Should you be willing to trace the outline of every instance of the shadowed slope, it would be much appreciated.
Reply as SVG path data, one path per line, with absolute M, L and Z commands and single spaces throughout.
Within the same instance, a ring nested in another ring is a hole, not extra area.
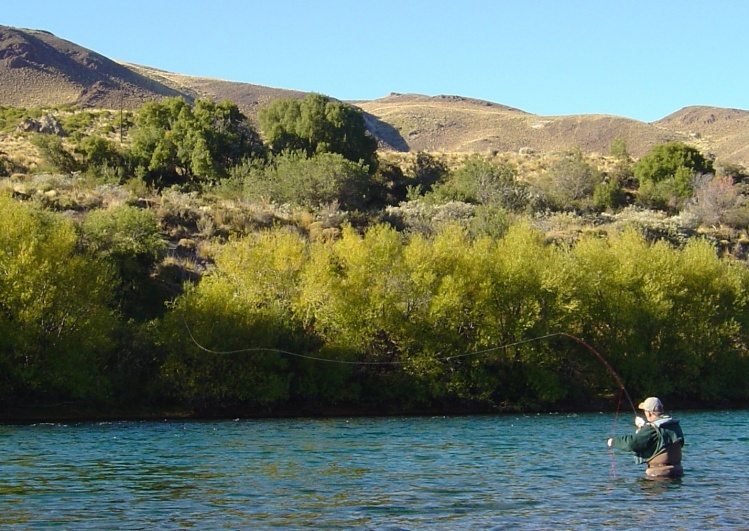
M 59 38 L 45 31 L 18 29 L 0 25 L 0 101 L 3 105 L 23 107 L 63 105 L 75 105 L 92 108 L 134 108 L 145 102 L 164 97 L 182 95 L 189 99 L 189 95 L 163 85 L 97 53 Z

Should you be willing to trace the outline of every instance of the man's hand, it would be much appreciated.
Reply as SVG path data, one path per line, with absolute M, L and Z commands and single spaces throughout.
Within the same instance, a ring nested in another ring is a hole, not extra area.
M 636 416 L 634 422 L 637 428 L 639 429 L 643 427 L 646 423 L 645 419 L 639 416 Z

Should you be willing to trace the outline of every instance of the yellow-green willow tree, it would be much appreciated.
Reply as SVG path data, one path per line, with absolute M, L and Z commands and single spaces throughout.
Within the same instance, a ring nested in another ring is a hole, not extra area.
M 744 265 L 719 259 L 713 245 L 706 241 L 692 240 L 682 249 L 675 249 L 663 242 L 652 244 L 632 230 L 606 238 L 588 237 L 579 242 L 572 251 L 569 284 L 573 289 L 576 303 L 571 326 L 581 335 L 601 346 L 602 351 L 619 370 L 633 392 L 648 394 L 696 395 L 705 400 L 725 394 L 728 389 L 738 390 L 742 387 L 736 379 L 746 376 L 748 322 L 746 313 L 749 273 Z
M 406 235 L 382 224 L 361 234 L 347 227 L 336 242 L 312 242 L 282 229 L 226 244 L 216 254 L 216 269 L 178 299 L 163 324 L 164 347 L 170 352 L 163 371 L 177 398 L 217 404 L 245 403 L 296 408 L 297 413 L 337 403 L 381 412 L 442 408 L 479 410 L 612 404 L 611 395 L 618 389 L 603 365 L 567 333 L 595 347 L 623 377 L 632 393 L 656 393 L 687 399 L 747 399 L 743 380 L 748 374 L 746 296 L 749 277 L 745 268 L 719 259 L 710 244 L 696 241 L 679 250 L 664 243 L 651 244 L 634 230 L 605 237 L 583 235 L 575 245 L 563 246 L 547 242 L 544 235 L 526 224 L 515 224 L 501 239 L 471 237 L 462 227 L 448 227 L 434 236 Z M 241 351 L 230 355 L 204 351 L 193 340 L 214 351 Z
M 77 237 L 73 224 L 59 214 L 50 214 L 0 196 L 0 375 L 0 397 L 19 399 L 74 399 L 96 397 L 101 398 L 107 387 L 101 378 L 107 354 L 112 351 L 112 335 L 116 326 L 115 316 L 111 308 L 116 277 L 109 265 L 77 250 Z
M 307 251 L 305 242 L 298 235 L 284 232 L 269 232 L 232 242 L 222 247 L 215 256 L 216 268 L 177 300 L 163 324 L 162 340 L 169 353 L 163 368 L 164 377 L 174 396 L 218 406 L 244 401 L 262 404 L 282 401 L 289 398 L 291 374 L 288 357 L 272 349 L 299 352 L 305 348 L 303 335 L 293 314 L 291 305 L 299 284 L 298 277 L 306 260 Z

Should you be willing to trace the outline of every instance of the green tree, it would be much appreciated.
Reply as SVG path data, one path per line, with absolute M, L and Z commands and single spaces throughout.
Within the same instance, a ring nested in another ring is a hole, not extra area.
M 204 277 L 198 285 L 189 287 L 175 302 L 161 325 L 161 338 L 168 355 L 161 371 L 173 398 L 189 401 L 200 406 L 221 407 L 242 404 L 253 406 L 267 406 L 288 400 L 295 366 L 279 351 L 300 352 L 305 350 L 303 331 L 293 313 L 291 304 L 299 285 L 298 278 L 307 259 L 305 244 L 300 236 L 289 233 L 266 233 L 229 243 L 216 256 L 216 269 Z M 214 351 L 241 351 L 234 354 L 221 354 L 203 351 L 196 342 Z
M 654 147 L 634 165 L 634 175 L 639 181 L 640 185 L 651 183 L 655 185 L 668 181 L 672 182 L 674 191 L 683 199 L 693 195 L 693 176 L 701 174 L 713 174 L 714 170 L 712 162 L 704 157 L 697 149 L 680 142 L 668 142 Z
M 42 400 L 106 399 L 108 384 L 104 377 L 107 356 L 112 352 L 112 342 L 117 323 L 111 309 L 116 276 L 109 265 L 89 255 L 78 252 L 77 236 L 72 223 L 61 215 L 40 211 L 0 196 L 0 397 L 21 403 Z
M 131 152 L 134 162 L 146 170 L 149 182 L 157 185 L 213 183 L 226 176 L 229 168 L 239 163 L 243 158 L 257 156 L 263 152 L 259 136 L 235 104 L 228 102 L 214 103 L 207 100 L 198 100 L 193 107 L 181 98 L 171 98 L 160 102 L 147 103 L 140 108 L 135 118 L 136 125 Z
M 719 259 L 713 246 L 705 241 L 691 240 L 683 250 L 675 249 L 662 241 L 652 244 L 632 229 L 605 239 L 586 236 L 572 251 L 569 266 L 564 269 L 571 295 L 568 329 L 604 349 L 608 361 L 615 366 L 633 394 L 643 394 L 657 386 L 660 392 L 693 400 L 737 399 L 746 393 L 744 385 L 737 383 L 747 375 L 745 330 L 747 297 L 745 287 L 749 277 L 745 269 Z
M 81 166 L 88 169 L 95 169 L 107 166 L 111 168 L 120 168 L 124 166 L 125 162 L 124 156 L 115 143 L 105 138 L 97 136 L 88 136 L 81 139 L 74 150 L 82 157 Z
M 448 174 L 449 169 L 443 161 L 428 153 L 424 152 L 418 152 L 415 157 L 412 163 L 408 165 L 406 172 L 410 178 L 413 186 L 418 188 L 422 194 L 431 191 L 434 186 L 443 181 Z
M 87 214 L 81 225 L 83 243 L 87 248 L 108 260 L 116 267 L 121 280 L 119 292 L 121 308 L 126 316 L 139 320 L 147 320 L 163 313 L 165 299 L 169 296 L 159 284 L 154 276 L 154 267 L 165 255 L 167 248 L 166 242 L 161 233 L 157 217 L 152 211 L 124 205 L 108 210 L 94 210 Z
M 595 188 L 593 194 L 593 202 L 596 207 L 603 209 L 616 209 L 626 204 L 627 196 L 620 180 L 615 174 L 613 175 L 610 174 L 604 182 L 598 184 Z
M 260 126 L 266 141 L 275 154 L 285 151 L 304 151 L 309 157 L 321 153 L 337 153 L 355 163 L 361 162 L 368 167 L 370 174 L 377 170 L 377 141 L 367 130 L 362 112 L 353 106 L 333 100 L 327 96 L 311 93 L 304 100 L 290 99 L 278 99 L 260 110 L 259 115 Z
M 399 164 L 392 162 L 384 161 L 380 161 L 376 172 L 372 176 L 371 194 L 369 204 L 373 208 L 382 208 L 397 205 L 401 202 L 406 200 L 407 196 L 409 180 L 405 175 Z

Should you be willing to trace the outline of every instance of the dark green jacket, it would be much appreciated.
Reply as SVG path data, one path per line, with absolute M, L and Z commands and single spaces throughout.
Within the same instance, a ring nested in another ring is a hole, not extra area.
M 644 463 L 661 453 L 672 444 L 679 444 L 684 445 L 684 436 L 678 420 L 664 414 L 656 420 L 645 424 L 639 431 L 632 435 L 617 436 L 612 438 L 612 447 L 634 452 L 636 462 Z

